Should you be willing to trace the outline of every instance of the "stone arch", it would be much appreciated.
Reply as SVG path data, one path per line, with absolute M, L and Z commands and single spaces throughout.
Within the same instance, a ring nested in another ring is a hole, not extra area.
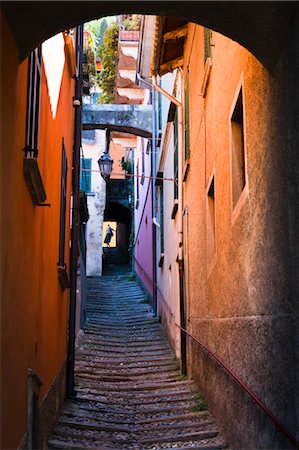
M 247 49 L 268 69 L 273 69 L 279 57 L 294 38 L 292 34 L 294 29 L 298 12 L 298 2 L 281 2 L 222 2 L 218 1 L 204 2 L 158 2 L 154 1 L 142 2 L 106 2 L 102 1 L 94 2 L 83 1 L 69 2 L 2 2 L 1 8 L 14 36 L 21 61 L 25 58 L 31 50 L 48 38 L 63 30 L 96 18 L 124 13 L 136 13 L 166 16 L 174 16 L 206 26 L 236 41 Z
M 126 259 L 128 259 L 128 254 L 129 242 L 132 224 L 132 218 L 131 213 L 129 208 L 121 204 L 120 202 L 108 200 L 106 208 L 104 214 L 104 221 L 114 221 L 119 223 L 119 233 L 117 245 L 121 250 Z

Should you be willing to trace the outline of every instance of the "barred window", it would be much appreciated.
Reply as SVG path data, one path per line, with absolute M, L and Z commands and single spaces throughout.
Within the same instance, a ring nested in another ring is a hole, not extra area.
M 61 182 L 60 205 L 60 227 L 59 250 L 59 258 L 58 265 L 63 267 L 65 264 L 64 258 L 65 256 L 65 231 L 66 209 L 66 198 L 67 176 L 67 159 L 64 142 L 64 138 L 62 141 L 62 149 L 61 172 Z
M 39 121 L 40 109 L 41 72 L 41 61 L 42 55 L 41 50 L 41 46 L 32 51 L 29 57 L 28 68 L 27 100 L 26 134 L 26 138 L 25 157 L 33 157 L 37 158 L 38 154 Z

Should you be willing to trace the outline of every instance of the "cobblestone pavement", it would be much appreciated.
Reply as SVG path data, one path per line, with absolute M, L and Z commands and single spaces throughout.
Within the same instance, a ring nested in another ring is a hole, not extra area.
M 88 278 L 88 293 L 87 318 L 83 333 L 80 337 L 77 344 L 75 373 L 77 397 L 66 401 L 54 433 L 48 443 L 48 449 L 153 449 L 203 449 L 214 450 L 224 448 L 224 441 L 218 432 L 217 427 L 202 398 L 191 381 L 181 376 L 179 365 L 168 344 L 161 325 L 153 315 L 144 293 L 136 281 L 129 281 L 128 275 Z

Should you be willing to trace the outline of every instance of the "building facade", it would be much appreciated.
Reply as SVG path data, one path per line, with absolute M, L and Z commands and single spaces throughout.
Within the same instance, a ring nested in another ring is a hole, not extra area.
M 14 39 L 5 21 L 1 16 L 1 187 L 2 201 L 7 205 L 1 214 L 2 295 L 1 300 L 1 448 L 44 448 L 48 435 L 65 396 L 70 255 L 69 251 L 70 233 L 70 209 L 74 128 L 74 115 L 73 98 L 75 91 L 74 73 L 76 69 L 75 49 L 76 43 L 76 33 L 60 33 L 36 48 L 20 65 Z
M 169 18 L 157 18 L 154 29 L 149 32 L 154 36 L 151 69 L 156 90 L 165 99 L 160 102 L 162 125 L 161 149 L 157 149 L 156 176 L 163 178 L 156 189 L 155 214 L 157 248 L 156 252 L 158 313 L 166 326 L 171 343 L 182 363 L 182 368 L 198 382 L 220 424 L 230 432 L 232 447 L 242 448 L 293 448 L 287 440 L 239 387 L 237 382 L 207 354 L 206 347 L 215 353 L 234 374 L 238 376 L 295 437 L 297 430 L 297 406 L 295 393 L 297 384 L 297 356 L 294 344 L 297 317 L 292 274 L 293 234 L 284 232 L 288 217 L 287 197 L 293 189 L 280 169 L 289 167 L 288 156 L 280 152 L 277 146 L 280 140 L 275 123 L 276 106 L 279 102 L 278 95 L 270 75 L 260 62 L 244 48 L 220 34 L 198 25 Z

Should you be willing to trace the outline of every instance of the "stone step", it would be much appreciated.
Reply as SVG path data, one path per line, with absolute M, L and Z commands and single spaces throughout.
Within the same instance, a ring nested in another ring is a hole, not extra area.
M 128 281 L 128 275 L 113 277 L 88 278 L 87 309 L 87 319 L 83 331 L 76 344 L 75 380 L 76 398 L 66 401 L 55 430 L 48 444 L 48 449 L 96 449 L 105 450 L 119 449 L 126 450 L 193 449 L 220 450 L 224 442 L 219 435 L 215 422 L 203 401 L 200 406 L 197 391 L 193 382 L 181 376 L 178 360 L 174 357 L 161 325 L 153 315 L 149 304 L 143 303 L 145 295 L 136 281 Z M 206 410 L 198 411 L 199 406 Z

